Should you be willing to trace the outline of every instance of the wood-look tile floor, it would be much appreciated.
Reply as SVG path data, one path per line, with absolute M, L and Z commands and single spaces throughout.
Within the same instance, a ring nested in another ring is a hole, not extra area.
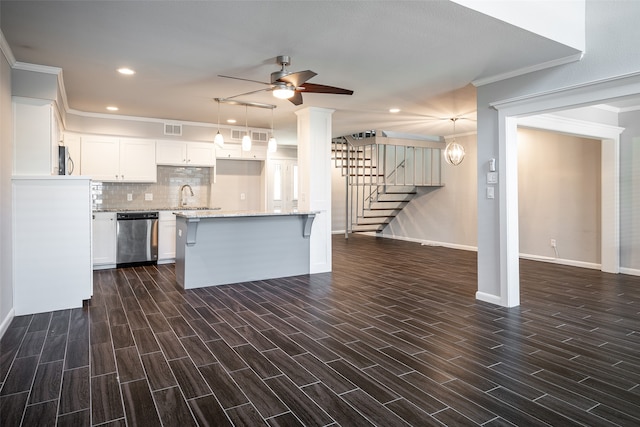
M 521 261 L 521 307 L 506 309 L 476 301 L 476 253 L 356 235 L 347 240 L 334 235 L 332 273 L 182 291 L 176 284 L 173 265 L 95 271 L 95 294 L 86 308 L 16 317 L 0 342 L 0 423 L 3 427 L 47 425 L 238 426 L 336 426 L 469 425 L 640 426 L 640 277 L 606 274 L 596 271 L 525 261 Z

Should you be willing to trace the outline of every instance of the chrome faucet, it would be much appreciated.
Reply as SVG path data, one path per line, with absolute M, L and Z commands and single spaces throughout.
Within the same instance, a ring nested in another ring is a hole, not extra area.
M 181 206 L 186 206 L 187 204 L 187 202 L 185 198 L 184 197 L 184 191 L 182 191 L 186 188 L 188 188 L 189 191 L 191 196 L 194 196 L 194 193 L 190 185 L 186 184 L 181 186 L 179 191 L 180 195 L 180 202 Z

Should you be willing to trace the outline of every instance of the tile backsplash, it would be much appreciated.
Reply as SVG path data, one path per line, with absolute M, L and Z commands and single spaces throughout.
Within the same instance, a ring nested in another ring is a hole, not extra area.
M 210 199 L 212 168 L 157 166 L 157 183 L 92 182 L 92 201 L 94 209 L 165 209 L 179 207 L 181 198 L 180 189 L 185 183 L 192 188 L 194 194 L 192 197 L 187 187 L 183 191 L 183 196 L 189 207 L 208 207 Z

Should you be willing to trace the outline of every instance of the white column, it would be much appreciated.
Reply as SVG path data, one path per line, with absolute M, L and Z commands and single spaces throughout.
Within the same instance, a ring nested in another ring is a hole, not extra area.
M 310 239 L 310 273 L 330 272 L 332 268 L 331 227 L 331 136 L 332 126 L 331 117 L 334 110 L 310 107 L 295 112 L 298 117 L 297 124 L 299 182 L 298 209 L 318 212 L 313 223 Z

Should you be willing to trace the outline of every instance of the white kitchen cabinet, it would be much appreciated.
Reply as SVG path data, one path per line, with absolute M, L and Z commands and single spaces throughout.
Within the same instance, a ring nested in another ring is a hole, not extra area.
M 220 159 L 252 160 L 266 160 L 267 156 L 267 147 L 263 145 L 252 144 L 251 150 L 247 151 L 243 151 L 240 144 L 234 144 L 226 143 L 223 148 L 217 147 L 216 150 L 216 157 Z
M 155 141 L 136 139 L 121 139 L 112 137 L 84 136 L 81 139 L 81 174 L 89 176 L 95 181 L 120 182 L 157 182 L 157 170 L 155 160 Z
M 176 250 L 176 218 L 172 211 L 160 211 L 159 214 L 158 231 L 159 235 L 158 242 L 158 264 L 174 262 Z
M 97 269 L 114 267 L 116 263 L 116 212 L 93 212 L 92 231 L 93 268 Z
M 267 147 L 262 145 L 258 145 L 254 143 L 252 146 L 251 150 L 247 151 L 242 151 L 242 160 L 266 160 L 267 156 Z
M 34 176 L 45 175 L 49 176 L 58 174 L 58 147 L 60 139 L 60 127 L 58 121 L 57 109 L 52 101 L 39 99 L 17 97 L 13 97 L 14 142 L 13 175 L 18 176 Z
M 198 142 L 168 141 L 158 141 L 156 144 L 156 164 L 161 165 L 186 166 L 209 167 L 215 167 L 216 153 L 214 143 Z
M 233 144 L 227 143 L 222 147 L 216 147 L 216 157 L 220 159 L 241 159 L 242 155 L 241 146 L 238 144 Z

